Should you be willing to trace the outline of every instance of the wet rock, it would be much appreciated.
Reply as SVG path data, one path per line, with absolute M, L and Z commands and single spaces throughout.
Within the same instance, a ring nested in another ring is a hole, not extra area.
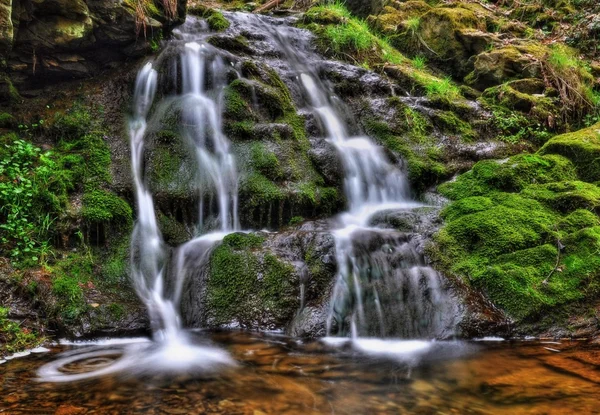
M 344 170 L 342 164 L 339 154 L 334 145 L 325 140 L 319 139 L 311 140 L 312 147 L 309 151 L 309 155 L 312 161 L 325 180 L 327 185 L 336 186 L 341 186 L 344 180 L 343 173 Z
M 316 338 L 323 337 L 327 334 L 326 329 L 327 311 L 325 305 L 320 306 L 322 307 L 306 307 L 301 311 L 299 313 L 291 323 L 286 332 L 291 336 L 303 338 Z

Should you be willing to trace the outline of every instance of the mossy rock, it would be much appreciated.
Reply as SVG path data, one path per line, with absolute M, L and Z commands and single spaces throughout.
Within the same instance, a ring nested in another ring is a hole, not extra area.
M 523 154 L 499 161 L 481 161 L 471 170 L 439 188 L 440 192 L 455 200 L 441 212 L 446 224 L 435 237 L 435 249 L 430 250 L 439 267 L 464 278 L 487 295 L 491 301 L 501 308 L 519 324 L 537 321 L 542 314 L 557 316 L 574 303 L 600 294 L 600 261 L 595 253 L 600 247 L 599 219 L 600 187 L 580 180 L 582 170 L 574 158 L 546 149 L 537 154 Z M 563 136 L 558 142 L 575 143 L 588 146 L 587 137 L 597 138 L 598 132 L 596 127 Z
M 127 202 L 111 192 L 100 190 L 96 190 L 84 194 L 82 199 L 83 203 L 83 207 L 81 211 L 81 215 L 84 220 L 93 223 L 110 222 L 128 225 L 132 222 L 132 210 Z
M 543 155 L 552 154 L 559 154 L 569 159 L 574 165 L 580 178 L 585 181 L 594 182 L 600 180 L 600 122 L 588 128 L 554 137 L 550 140 L 540 149 L 539 154 Z
M 425 44 L 422 48 L 424 53 L 432 59 L 444 64 L 447 69 L 449 63 L 453 74 L 457 77 L 464 76 L 469 70 L 467 63 L 470 57 L 483 52 L 493 39 L 491 35 L 485 32 L 485 21 L 480 19 L 473 11 L 458 5 L 435 7 L 420 17 L 418 28 L 414 34 L 420 37 L 419 41 Z M 427 51 L 433 51 L 433 54 Z
M 600 188 L 592 184 L 579 181 L 561 181 L 563 182 L 550 183 L 538 185 L 531 185 L 525 188 L 522 193 L 524 196 L 541 201 L 550 207 L 565 213 L 573 212 L 578 209 L 584 209 L 600 213 Z
M 544 156 L 532 154 L 521 154 L 502 161 L 492 160 L 479 161 L 471 170 L 458 177 L 456 181 L 446 183 L 439 187 L 440 192 L 451 199 L 458 200 L 472 196 L 484 196 L 495 190 L 511 192 L 518 192 L 532 184 L 540 184 L 568 180 L 577 180 L 576 170 L 572 163 L 564 157 L 553 155 Z
M 432 7 L 425 2 L 420 0 L 412 0 L 414 1 L 395 2 L 390 5 L 385 6 L 378 15 L 370 16 L 368 21 L 375 29 L 384 34 L 390 36 L 406 31 L 405 22 L 411 18 L 417 18 L 430 10 Z
M 465 82 L 469 85 L 482 91 L 490 87 L 498 85 L 514 79 L 527 78 L 542 78 L 542 72 L 540 62 L 548 52 L 547 48 L 540 44 L 533 42 L 516 45 L 505 46 L 478 54 L 475 58 L 473 71 L 465 77 Z
M 252 50 L 249 46 L 248 39 L 241 35 L 235 36 L 230 36 L 223 34 L 225 35 L 218 35 L 212 36 L 206 41 L 210 44 L 218 48 L 223 49 L 230 52 L 238 54 L 252 54 Z
M 229 28 L 230 24 L 228 20 L 224 17 L 222 13 L 217 10 L 213 9 L 209 7 L 198 4 L 188 7 L 188 13 L 192 15 L 200 17 L 205 19 L 211 30 L 216 31 L 223 31 Z
M 253 234 L 232 234 L 225 237 L 221 245 L 212 252 L 209 263 L 209 274 L 207 282 L 207 301 L 208 321 L 210 326 L 227 325 L 233 323 L 245 328 L 279 328 L 285 326 L 293 317 L 300 304 L 298 278 L 292 265 L 282 261 L 267 250 L 260 249 L 265 239 L 259 235 Z
M 448 111 L 437 111 L 432 118 L 435 125 L 444 133 L 452 135 L 460 135 L 464 141 L 472 141 L 475 137 L 475 132 L 469 123 L 459 118 L 454 112 Z

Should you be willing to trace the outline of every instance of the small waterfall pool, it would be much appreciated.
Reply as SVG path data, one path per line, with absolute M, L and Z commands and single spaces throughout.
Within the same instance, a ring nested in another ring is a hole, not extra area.
M 579 342 L 507 341 L 449 342 L 392 341 L 363 339 L 353 347 L 342 339 L 336 338 L 306 343 L 280 335 L 231 332 L 211 333 L 189 333 L 193 343 L 199 346 L 216 346 L 240 363 L 236 366 L 202 375 L 196 370 L 183 370 L 175 375 L 158 374 L 154 371 L 163 361 L 144 362 L 141 353 L 137 367 L 143 370 L 122 374 L 108 374 L 92 380 L 63 383 L 41 383 L 36 380 L 36 370 L 46 363 L 56 360 L 56 352 L 68 353 L 73 359 L 57 369 L 66 374 L 75 375 L 104 368 L 130 348 L 141 350 L 152 343 L 146 339 L 110 341 L 56 345 L 45 353 L 35 353 L 0 364 L 0 413 L 13 414 L 259 414 L 516 414 L 597 414 L 600 379 L 597 368 L 600 346 Z M 97 350 L 105 351 L 98 357 Z

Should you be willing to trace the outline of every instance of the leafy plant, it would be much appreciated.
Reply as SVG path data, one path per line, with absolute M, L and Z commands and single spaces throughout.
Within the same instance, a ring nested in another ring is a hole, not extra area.
M 17 259 L 29 258 L 34 261 L 38 261 L 37 250 L 41 242 L 38 238 L 39 234 L 32 208 L 38 191 L 37 185 L 34 179 L 40 157 L 41 150 L 30 143 L 16 138 L 11 144 L 5 144 L 0 160 L 0 216 L 3 220 L 0 226 L 0 242 L 3 246 L 8 248 L 12 258 Z

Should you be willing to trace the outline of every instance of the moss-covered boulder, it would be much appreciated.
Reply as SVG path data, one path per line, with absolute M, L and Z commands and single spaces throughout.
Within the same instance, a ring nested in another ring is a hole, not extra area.
M 485 32 L 485 21 L 480 19 L 473 10 L 456 5 L 445 7 L 435 7 L 418 18 L 411 24 L 417 28 L 413 32 L 409 27 L 408 36 L 416 36 L 420 44 L 419 49 L 433 60 L 452 64 L 452 74 L 458 77 L 467 73 L 469 69 L 467 64 L 470 57 L 484 51 L 493 40 L 493 36 Z
M 436 243 L 431 252 L 439 266 L 449 272 L 462 277 L 481 290 L 496 304 L 504 310 L 520 325 L 535 322 L 545 313 L 544 323 L 537 326 L 538 331 L 548 324 L 567 325 L 563 320 L 566 308 L 578 304 L 583 307 L 584 302 L 599 295 L 600 261 L 589 254 L 600 247 L 598 234 L 600 190 L 593 182 L 597 180 L 593 162 L 598 157 L 590 154 L 589 145 L 598 135 L 598 125 L 578 132 L 556 137 L 558 143 L 543 147 L 538 154 L 523 154 L 499 161 L 483 161 L 476 164 L 472 170 L 441 186 L 438 190 L 454 201 L 441 212 L 446 224 L 435 237 Z M 575 145 L 575 151 L 566 150 Z
M 214 31 L 222 31 L 227 29 L 230 25 L 229 21 L 219 11 L 200 4 L 196 4 L 188 7 L 188 14 L 201 17 L 205 19 L 210 29 Z
M 539 63 L 546 52 L 545 48 L 531 44 L 533 45 L 508 46 L 502 47 L 478 54 L 475 58 L 473 71 L 465 78 L 466 83 L 480 90 L 503 83 L 516 78 L 540 78 L 542 74 Z
M 590 182 L 598 182 L 600 179 L 600 123 L 578 131 L 557 136 L 548 141 L 539 151 L 540 154 L 556 154 L 561 155 L 569 159 L 575 165 L 578 174 L 581 179 Z

